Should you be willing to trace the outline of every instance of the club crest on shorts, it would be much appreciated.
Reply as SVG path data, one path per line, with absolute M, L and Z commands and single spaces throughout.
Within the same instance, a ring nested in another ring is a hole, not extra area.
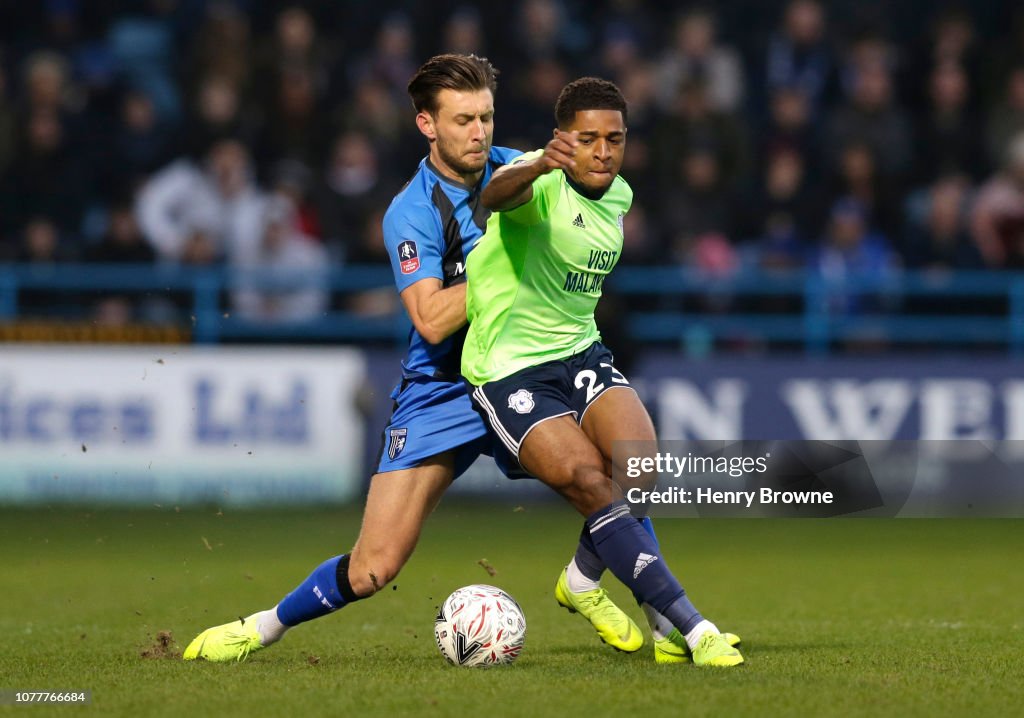
M 532 397 L 532 393 L 524 389 L 520 389 L 508 396 L 508 407 L 520 414 L 526 414 L 534 409 L 535 403 Z
M 418 250 L 416 242 L 411 240 L 405 240 L 398 245 L 397 250 L 401 270 L 403 274 L 411 274 L 418 270 L 420 266 L 420 262 L 418 256 Z
M 398 428 L 396 429 L 391 429 L 390 433 L 388 455 L 392 461 L 398 458 L 406 446 L 407 432 L 407 428 Z

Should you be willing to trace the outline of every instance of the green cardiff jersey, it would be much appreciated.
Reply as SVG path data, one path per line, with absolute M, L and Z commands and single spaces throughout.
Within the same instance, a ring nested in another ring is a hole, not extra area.
M 618 176 L 603 197 L 593 201 L 574 190 L 561 170 L 555 170 L 533 181 L 533 199 L 512 210 L 491 213 L 485 232 L 467 258 L 467 313 L 470 324 L 462 356 L 462 373 L 474 386 L 501 379 L 527 367 L 573 355 L 600 339 L 594 316 L 604 280 L 619 259 L 623 242 L 623 219 L 632 203 L 632 189 Z M 512 165 L 541 156 L 540 150 L 521 155 Z

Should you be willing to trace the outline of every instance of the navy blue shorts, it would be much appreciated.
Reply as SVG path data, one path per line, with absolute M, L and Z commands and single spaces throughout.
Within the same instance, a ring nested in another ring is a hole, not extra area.
M 447 382 L 424 376 L 411 379 L 404 379 L 392 392 L 391 397 L 395 402 L 392 415 L 384 432 L 377 473 L 413 468 L 431 457 L 455 448 L 455 477 L 461 475 L 482 454 L 491 455 L 492 438 L 468 396 L 463 381 Z
M 631 386 L 624 376 L 614 368 L 612 353 L 601 342 L 596 342 L 582 352 L 564 359 L 551 361 L 521 370 L 505 378 L 472 388 L 472 398 L 477 408 L 485 417 L 495 436 L 518 464 L 520 446 L 530 430 L 542 422 L 559 416 L 572 415 L 578 424 L 582 423 L 585 413 L 594 400 L 611 388 Z

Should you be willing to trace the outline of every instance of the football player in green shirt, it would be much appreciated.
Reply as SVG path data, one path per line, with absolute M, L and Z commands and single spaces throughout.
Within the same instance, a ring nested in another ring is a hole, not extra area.
M 626 141 L 627 104 L 617 86 L 603 79 L 581 78 L 563 88 L 554 110 L 558 127 L 544 150 L 523 155 L 495 173 L 480 199 L 492 213 L 485 233 L 467 259 L 467 312 L 470 324 L 462 356 L 462 374 L 470 385 L 474 401 L 498 439 L 523 468 L 562 495 L 587 519 L 582 540 L 600 560 L 593 568 L 576 553 L 577 576 L 559 589 L 576 592 L 599 579 L 601 562 L 632 590 L 654 624 L 656 660 L 726 667 L 743 663 L 735 635 L 723 634 L 697 611 L 662 557 L 648 519 L 637 521 L 610 474 L 613 441 L 657 441 L 651 418 L 624 376 L 614 368 L 612 355 L 601 343 L 594 316 L 604 280 L 621 256 L 624 216 L 631 206 L 632 192 L 620 173 Z

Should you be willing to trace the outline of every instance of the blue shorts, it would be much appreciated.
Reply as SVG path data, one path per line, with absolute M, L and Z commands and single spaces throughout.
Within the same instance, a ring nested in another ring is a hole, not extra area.
M 491 437 L 479 414 L 474 410 L 463 381 L 447 382 L 424 376 L 402 381 L 390 395 L 394 402 L 393 412 L 383 434 L 377 473 L 413 468 L 431 457 L 456 448 L 455 477 L 462 475 L 480 454 L 491 454 Z
M 584 351 L 564 359 L 551 361 L 521 370 L 507 377 L 471 389 L 474 403 L 481 412 L 506 451 L 518 462 L 520 446 L 528 433 L 537 425 L 549 419 L 565 415 L 572 415 L 578 424 L 582 423 L 585 413 L 594 400 L 613 387 L 631 387 L 623 375 L 615 369 L 611 352 L 601 342 L 596 342 Z M 499 456 L 495 446 L 496 461 Z

